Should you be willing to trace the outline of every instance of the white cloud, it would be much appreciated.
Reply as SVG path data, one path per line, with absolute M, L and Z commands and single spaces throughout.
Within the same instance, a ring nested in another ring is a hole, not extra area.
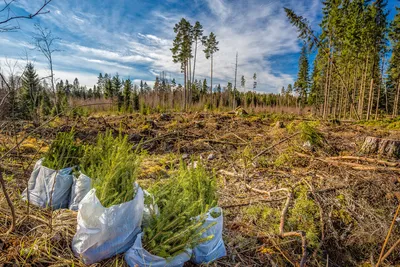
M 144 56 L 145 55 L 131 55 L 125 56 L 119 53 L 107 50 L 93 48 L 79 45 L 75 44 L 65 43 L 64 46 L 69 47 L 69 48 L 77 53 L 80 53 L 85 55 L 89 57 L 91 56 L 98 57 L 104 59 L 113 60 L 118 62 L 131 63 L 144 63 L 153 62 L 152 58 Z
M 55 60 L 58 73 L 73 76 L 82 72 L 82 77 L 87 77 L 91 73 L 101 72 L 114 73 L 118 72 L 121 76 L 127 76 L 150 81 L 163 70 L 169 73 L 179 82 L 183 81 L 180 66 L 172 62 L 172 55 L 170 50 L 174 36 L 173 27 L 184 15 L 193 14 L 187 18 L 193 23 L 197 20 L 202 23 L 206 34 L 212 31 L 216 34 L 220 50 L 214 56 L 214 84 L 219 83 L 224 86 L 229 81 L 233 82 L 235 55 L 239 53 L 238 81 L 243 74 L 247 81 L 247 88 L 252 88 L 252 76 L 256 71 L 258 78 L 258 90 L 276 92 L 289 83 L 293 83 L 294 77 L 283 70 L 277 70 L 270 58 L 297 53 L 299 49 L 296 30 L 289 23 L 283 10 L 283 6 L 291 7 L 298 13 L 315 23 L 321 5 L 319 0 L 257 0 L 239 1 L 217 0 L 196 0 L 193 5 L 196 10 L 165 9 L 162 5 L 149 10 L 145 18 L 127 17 L 125 4 L 135 7 L 142 2 L 134 3 L 130 1 L 116 1 L 111 8 L 104 9 L 85 2 L 75 5 L 68 1 L 53 1 L 51 5 L 52 12 L 41 18 L 45 24 L 62 30 L 63 42 L 59 45 L 65 50 L 56 56 Z M 196 67 L 196 79 L 210 78 L 210 61 L 204 58 L 203 47 L 199 44 Z M 7 51 L 17 51 L 15 49 L 22 46 L 29 47 L 29 43 L 25 40 L 17 42 L 6 37 L 0 46 L 7 47 Z M 30 11 L 34 6 L 30 0 L 19 0 L 19 5 Z M 91 78 L 84 78 L 90 87 L 97 78 L 97 73 Z M 0 48 L 0 57 L 4 55 Z M 37 60 L 43 60 L 39 54 Z M 292 65 L 287 69 L 293 69 Z

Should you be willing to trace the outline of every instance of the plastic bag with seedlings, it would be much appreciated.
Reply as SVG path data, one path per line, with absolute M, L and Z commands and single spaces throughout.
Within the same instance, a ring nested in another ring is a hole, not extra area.
M 202 165 L 194 170 L 182 164 L 177 174 L 166 180 L 162 180 L 149 189 L 150 193 L 154 195 L 155 202 L 159 210 L 159 214 L 151 213 L 148 220 L 143 228 L 143 235 L 137 238 L 133 247 L 129 249 L 124 258 L 130 266 L 183 266 L 184 262 L 190 260 L 193 248 L 200 244 L 211 240 L 213 236 L 204 234 L 214 223 L 205 226 L 206 214 L 209 209 L 216 201 L 216 184 L 215 177 L 209 174 Z
M 69 203 L 70 192 L 73 181 L 73 174 L 72 176 L 73 167 L 79 164 L 80 157 L 82 154 L 82 147 L 76 139 L 73 129 L 69 132 L 59 132 L 42 160 L 41 158 L 36 164 L 28 182 L 28 187 L 22 194 L 22 198 L 39 207 L 50 207 L 54 209 L 67 208 Z
M 208 263 L 216 260 L 222 257 L 226 256 L 226 249 L 222 238 L 223 224 L 223 218 L 222 209 L 219 207 L 214 207 L 207 212 L 207 217 L 202 227 L 207 229 L 202 235 L 203 239 L 210 235 L 214 237 L 208 241 L 207 241 L 196 246 L 193 250 L 193 255 L 191 261 L 197 264 Z
M 184 265 L 184 263 L 190 260 L 192 254 L 192 250 L 188 249 L 178 254 L 173 257 L 165 258 L 154 255 L 148 252 L 143 246 L 142 242 L 142 238 L 143 234 L 137 235 L 135 242 L 125 255 L 125 260 L 129 266 L 134 267 L 134 266 L 145 267 L 180 267 Z
M 79 178 L 73 177 L 73 183 L 71 189 L 70 200 L 69 205 L 69 209 L 77 211 L 79 206 L 79 204 L 90 190 L 91 190 L 92 186 L 91 187 L 92 182 L 91 178 L 81 173 L 80 173 L 78 177 Z
M 43 208 L 50 207 L 53 209 L 66 208 L 68 207 L 71 188 L 73 181 L 72 168 L 67 168 L 56 170 L 43 166 L 44 159 L 40 159 L 36 164 L 28 182 L 28 187 L 22 192 L 22 199 L 28 201 L 32 204 Z
M 98 198 L 105 207 L 116 205 L 132 200 L 135 189 L 133 185 L 136 181 L 138 169 L 140 165 L 141 155 L 138 150 L 134 151 L 131 145 L 128 141 L 128 136 L 119 134 L 115 138 L 112 131 L 108 131 L 97 136 L 96 144 L 85 146 L 83 155 L 80 166 L 81 172 L 88 176 L 92 179 L 92 185 L 96 190 Z
M 117 254 L 122 253 L 129 249 L 133 244 L 137 235 L 140 231 L 142 222 L 144 201 L 143 190 L 135 183 L 135 193 L 132 200 L 121 204 L 111 206 L 106 208 L 100 202 L 96 195 L 96 189 L 92 189 L 84 198 L 79 205 L 78 217 L 77 218 L 78 223 L 77 230 L 72 242 L 72 249 L 76 256 L 82 259 L 85 264 L 92 264 L 111 257 Z

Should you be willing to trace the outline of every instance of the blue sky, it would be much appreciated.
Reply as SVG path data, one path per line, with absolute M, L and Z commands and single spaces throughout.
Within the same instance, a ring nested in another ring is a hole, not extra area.
M 151 85 L 158 74 L 163 71 L 176 80 L 182 82 L 179 64 L 173 64 L 170 50 L 174 36 L 173 27 L 183 16 L 193 24 L 197 19 L 204 26 L 204 34 L 215 33 L 219 42 L 220 51 L 215 54 L 214 67 L 214 83 L 219 83 L 223 86 L 234 79 L 235 53 L 239 53 L 238 77 L 245 76 L 248 90 L 252 85 L 252 76 L 255 71 L 258 77 L 258 91 L 271 92 L 279 92 L 281 87 L 294 82 L 297 71 L 297 63 L 301 44 L 297 39 L 296 31 L 287 20 L 282 7 L 290 7 L 298 14 L 308 18 L 317 30 L 321 14 L 321 0 L 193 0 L 189 1 L 169 0 L 53 0 L 47 9 L 52 11 L 33 20 L 18 21 L 21 28 L 18 32 L 1 33 L 0 52 L 0 66 L 3 72 L 9 72 L 15 65 L 15 72 L 20 71 L 27 59 L 34 62 L 41 76 L 48 75 L 46 59 L 32 47 L 33 23 L 39 23 L 44 27 L 51 29 L 54 35 L 61 38 L 58 47 L 61 51 L 54 54 L 54 66 L 56 78 L 71 81 L 77 77 L 82 85 L 92 86 L 96 83 L 99 72 L 114 74 L 118 73 L 122 78 L 130 78 L 137 83 L 141 80 L 147 81 Z M 196 65 L 196 79 L 210 79 L 210 63 L 200 51 Z M 17 14 L 24 14 L 40 6 L 43 0 L 18 0 L 12 10 Z M 388 7 L 393 17 L 395 0 L 390 0 Z

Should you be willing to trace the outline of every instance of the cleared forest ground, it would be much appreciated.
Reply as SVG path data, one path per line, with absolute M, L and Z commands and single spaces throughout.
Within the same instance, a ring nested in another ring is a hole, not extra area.
M 203 161 L 206 167 L 218 175 L 220 200 L 219 205 L 224 209 L 224 238 L 229 255 L 209 266 L 285 266 L 298 265 L 303 258 L 309 266 L 370 266 L 376 263 L 400 199 L 400 162 L 395 160 L 360 154 L 360 149 L 366 136 L 372 136 L 400 140 L 400 129 L 395 121 L 375 123 L 320 122 L 288 115 L 244 115 L 232 113 L 170 113 L 150 115 L 98 115 L 75 118 L 59 118 L 49 123 L 24 140 L 20 146 L 2 160 L 7 187 L 16 208 L 17 219 L 16 232 L 5 235 L 10 224 L 10 213 L 4 195 L 0 193 L 0 263 L 6 266 L 84 266 L 73 254 L 69 246 L 76 229 L 76 213 L 68 210 L 49 211 L 26 205 L 20 198 L 20 194 L 25 188 L 35 162 L 47 148 L 58 131 L 68 131 L 73 127 L 81 142 L 92 142 L 98 133 L 110 129 L 128 134 L 133 147 L 140 145 L 147 153 L 141 169 L 139 182 L 144 188 L 159 179 L 166 179 L 178 167 L 181 160 L 195 166 L 197 161 Z M 2 121 L 0 125 L 0 155 L 4 154 L 28 133 L 35 129 L 33 125 L 22 121 L 12 122 Z M 400 224 L 396 221 L 385 252 L 400 238 Z M 398 248 L 387 256 L 382 265 L 394 265 L 400 262 Z M 123 256 L 119 256 L 94 266 L 124 266 Z

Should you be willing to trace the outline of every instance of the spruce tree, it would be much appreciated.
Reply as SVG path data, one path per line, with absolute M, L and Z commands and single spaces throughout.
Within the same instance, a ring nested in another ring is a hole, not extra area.
M 306 45 L 304 44 L 302 48 L 301 53 L 299 60 L 299 69 L 297 79 L 294 85 L 295 89 L 295 92 L 298 94 L 299 98 L 300 104 L 303 108 L 306 105 L 307 101 L 307 96 L 309 89 L 310 80 L 309 79 L 309 65 Z
M 97 88 L 100 92 L 104 90 L 105 82 L 104 78 L 103 77 L 102 73 L 99 73 L 97 85 Z
M 38 108 L 40 104 L 41 99 L 41 95 L 39 79 L 33 64 L 32 63 L 28 63 L 21 79 L 22 81 L 21 95 L 20 104 L 20 109 L 22 114 L 25 118 L 36 119 L 38 115 Z
M 207 80 L 205 79 L 204 78 L 202 86 L 201 95 L 203 95 L 207 94 L 208 88 L 207 84 Z
M 80 86 L 78 78 L 75 78 L 73 82 L 72 89 L 72 95 L 75 97 L 81 97 L 80 90 Z
M 140 110 L 139 95 L 137 85 L 134 85 L 132 101 L 133 105 L 133 109 L 136 111 L 139 111 Z
M 253 75 L 253 90 L 255 90 L 257 86 L 257 75 L 255 72 Z
M 110 98 L 112 99 L 114 95 L 113 94 L 113 87 L 112 83 L 110 79 L 107 79 L 105 80 L 104 95 L 106 99 Z
M 112 95 L 114 96 L 118 96 L 121 92 L 122 84 L 120 77 L 119 79 L 119 74 L 117 73 L 112 79 L 112 93 L 113 91 Z
M 131 80 L 130 79 L 126 79 L 128 80 L 125 80 L 123 89 L 124 107 L 125 111 L 129 111 L 130 110 L 131 102 L 132 84 Z

